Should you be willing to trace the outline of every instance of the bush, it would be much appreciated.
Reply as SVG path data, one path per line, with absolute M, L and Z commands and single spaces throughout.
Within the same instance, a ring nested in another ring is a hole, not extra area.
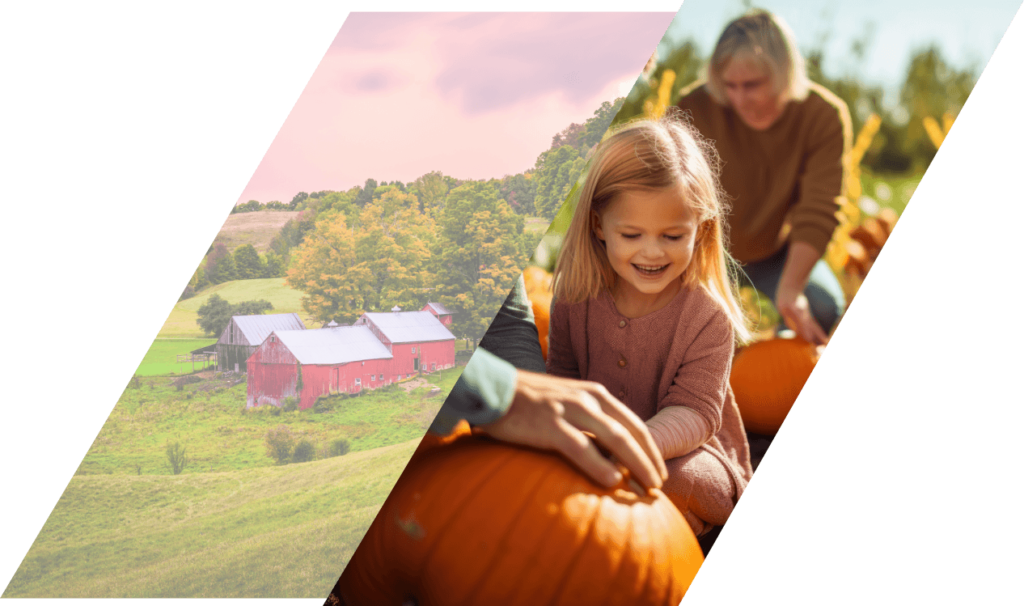
M 177 441 L 173 443 L 168 442 L 166 446 L 166 455 L 173 474 L 178 475 L 182 472 L 190 461 L 186 452 L 186 448 Z
M 268 456 L 276 460 L 278 464 L 284 464 L 288 462 L 294 449 L 295 438 L 290 429 L 284 425 L 280 425 L 266 433 L 265 440 Z
M 313 408 L 313 412 L 316 414 L 320 414 L 330 412 L 334 410 L 334 398 L 338 396 L 319 396 L 315 402 Z
M 297 410 L 299 406 L 299 402 L 297 398 L 293 397 L 287 397 L 283 400 L 281 409 L 285 412 L 289 412 Z
M 293 462 L 307 462 L 315 459 L 315 446 L 310 440 L 303 438 L 296 445 L 293 452 L 292 457 Z
M 347 439 L 340 438 L 332 441 L 330 445 L 329 456 L 333 457 L 345 455 L 350 449 L 350 445 Z
M 269 404 L 269 411 L 271 415 L 275 417 L 280 416 L 282 412 L 281 408 L 273 404 Z

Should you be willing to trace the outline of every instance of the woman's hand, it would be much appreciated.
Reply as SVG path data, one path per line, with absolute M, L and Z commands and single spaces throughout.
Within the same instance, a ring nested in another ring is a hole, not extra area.
M 610 487 L 618 483 L 622 476 L 613 463 L 604 457 L 584 431 L 590 434 L 634 475 L 637 481 L 645 487 L 660 488 L 667 475 L 665 464 L 646 426 L 637 416 L 599 384 L 518 370 L 514 398 L 508 410 L 499 420 L 478 428 L 499 440 L 559 452 L 599 484 Z
M 808 300 L 801 290 L 790 288 L 780 284 L 776 294 L 776 306 L 787 326 L 795 332 L 801 338 L 814 345 L 824 345 L 828 344 L 828 338 L 824 331 L 811 314 Z

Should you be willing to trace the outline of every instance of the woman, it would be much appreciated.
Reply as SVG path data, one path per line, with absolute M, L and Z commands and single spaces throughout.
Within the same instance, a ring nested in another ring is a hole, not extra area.
M 821 258 L 838 222 L 835 215 L 843 188 L 845 154 L 849 151 L 852 134 L 848 108 L 836 95 L 807 80 L 804 63 L 789 29 L 776 15 L 756 9 L 730 23 L 724 30 L 709 61 L 707 79 L 685 90 L 677 106 L 691 115 L 694 126 L 707 138 L 713 140 L 722 160 L 721 183 L 731 201 L 730 228 L 730 251 L 755 287 L 772 298 L 787 325 L 808 342 L 823 344 L 846 306 L 842 291 L 833 273 Z

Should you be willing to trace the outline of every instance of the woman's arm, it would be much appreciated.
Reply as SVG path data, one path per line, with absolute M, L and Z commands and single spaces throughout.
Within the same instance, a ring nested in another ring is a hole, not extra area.
M 550 320 L 548 343 L 548 355 L 546 363 L 547 373 L 552 375 L 576 379 L 582 379 L 578 361 L 573 351 L 570 335 L 570 327 L 569 306 L 556 300 L 552 304 Z

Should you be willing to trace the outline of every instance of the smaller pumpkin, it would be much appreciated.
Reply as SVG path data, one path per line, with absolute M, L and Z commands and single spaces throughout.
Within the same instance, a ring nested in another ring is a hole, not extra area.
M 777 338 L 752 344 L 740 350 L 733 362 L 730 379 L 736 402 L 746 429 L 751 432 L 766 435 L 774 435 L 778 431 L 819 358 L 818 348 L 799 338 L 787 339 Z
M 850 274 L 859 277 L 863 280 L 871 266 L 872 262 L 864 246 L 858 240 L 852 240 L 846 243 L 845 248 L 847 255 L 844 267 L 845 271 Z
M 886 237 L 890 236 L 898 219 L 898 215 L 895 210 L 888 208 L 883 208 L 876 217 L 880 225 L 885 232 Z
M 543 356 L 546 361 L 547 356 L 550 315 L 550 310 L 552 299 L 552 275 L 538 267 L 530 266 L 524 272 L 524 281 L 526 285 L 527 295 L 530 300 L 538 332 L 538 336 Z
M 887 232 L 878 220 L 873 218 L 868 218 L 862 224 L 850 231 L 850 237 L 863 245 L 869 256 L 872 260 L 876 258 L 882 247 L 883 247 L 888 236 Z

